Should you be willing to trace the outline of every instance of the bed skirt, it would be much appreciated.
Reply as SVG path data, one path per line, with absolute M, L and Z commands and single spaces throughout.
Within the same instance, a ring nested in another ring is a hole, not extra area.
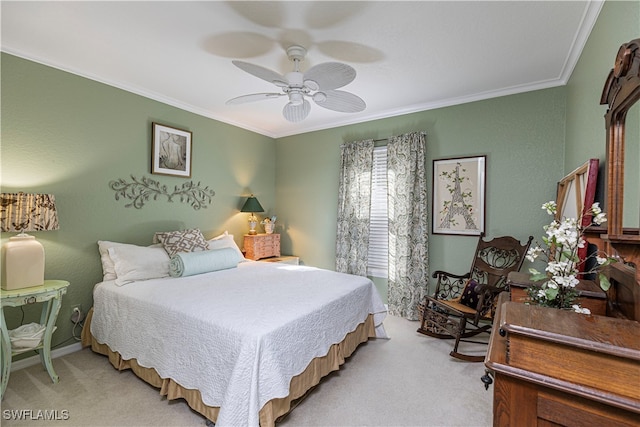
M 322 378 L 332 372 L 337 370 L 354 351 L 361 344 L 376 336 L 373 315 L 369 315 L 365 321 L 360 324 L 339 343 L 331 346 L 326 356 L 314 358 L 302 373 L 292 378 L 288 396 L 283 398 L 275 398 L 266 403 L 261 409 L 259 414 L 260 426 L 265 427 L 274 426 L 277 420 L 288 413 L 307 392 L 319 383 Z M 184 388 L 172 379 L 161 378 L 155 369 L 140 366 L 135 359 L 123 360 L 119 353 L 111 350 L 108 345 L 97 342 L 91 334 L 90 327 L 93 309 L 87 315 L 82 332 L 82 347 L 91 347 L 92 351 L 107 356 L 113 367 L 119 370 L 131 369 L 139 378 L 160 389 L 160 394 L 170 400 L 183 398 L 193 410 L 215 423 L 219 412 L 220 408 L 205 405 L 198 390 Z

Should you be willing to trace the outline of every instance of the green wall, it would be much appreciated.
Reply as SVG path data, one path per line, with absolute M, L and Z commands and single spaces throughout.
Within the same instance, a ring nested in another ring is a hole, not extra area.
M 269 215 L 277 214 L 281 227 L 283 252 L 299 255 L 305 264 L 334 268 L 338 173 L 341 143 L 368 138 L 378 139 L 413 131 L 426 131 L 428 144 L 427 171 L 430 186 L 432 159 L 487 154 L 487 235 L 511 234 L 523 240 L 531 234 L 538 238 L 548 217 L 540 208 L 541 203 L 555 198 L 555 182 L 590 157 L 604 158 L 604 107 L 598 105 L 601 90 L 619 44 L 640 36 L 639 2 L 606 2 L 568 86 L 460 105 L 288 137 L 275 140 L 68 73 L 2 53 L 1 61 L 2 109 L 1 183 L 3 192 L 25 191 L 54 193 L 56 197 L 61 227 L 58 231 L 34 233 L 46 250 L 46 279 L 68 279 L 71 283 L 59 317 L 54 345 L 71 344 L 70 308 L 80 303 L 85 310 L 92 305 L 92 288 L 102 277 L 96 241 L 103 239 L 149 245 L 154 231 L 200 227 L 208 238 L 228 229 L 241 245 L 241 236 L 247 229 L 246 216 L 238 211 L 247 194 L 255 193 Z M 189 180 L 150 174 L 151 134 L 152 121 L 193 131 L 193 180 L 216 191 L 212 205 L 197 211 L 177 200 L 170 204 L 162 197 L 139 210 L 124 207 L 125 201 L 117 201 L 107 183 L 119 178 L 148 176 L 171 188 Z M 466 272 L 476 241 L 474 237 L 433 235 L 429 239 L 431 269 Z M 8 327 L 17 327 L 21 317 L 20 309 L 8 309 Z M 24 322 L 38 321 L 39 307 L 28 307 Z M 384 281 L 375 280 L 384 296 Z M 638 204 L 637 193 L 632 203 Z
M 640 38 L 640 1 L 606 1 L 574 71 L 567 85 L 567 123 L 565 169 L 567 173 L 580 166 L 587 158 L 597 158 L 601 161 L 599 200 L 604 202 L 604 165 L 606 153 L 606 133 L 604 116 L 607 110 L 607 105 L 600 105 L 600 98 L 609 72 L 613 67 L 619 46 L 635 38 Z M 640 167 L 640 143 L 640 105 L 636 105 L 627 117 L 626 141 L 636 141 L 625 146 L 626 158 L 624 212 L 624 226 L 639 228 L 640 224 Z
M 32 233 L 44 245 L 46 256 L 45 279 L 67 279 L 71 284 L 64 298 L 53 345 L 71 338 L 70 308 L 80 303 L 85 311 L 92 305 L 92 288 L 102 277 L 97 244 L 98 239 L 147 245 L 152 244 L 153 232 L 198 227 L 209 238 L 227 230 L 234 235 L 237 243 L 242 245 L 242 234 L 248 230 L 246 214 L 238 212 L 247 194 L 255 192 L 266 211 L 272 211 L 275 205 L 275 143 L 273 139 L 191 113 L 93 81 L 3 53 L 1 66 L 2 100 L 2 192 L 42 192 L 55 194 L 61 228 L 57 231 Z M 118 201 L 107 183 L 120 177 L 131 182 L 130 176 L 151 178 L 172 189 L 190 179 L 150 174 L 152 121 L 192 131 L 192 180 L 215 191 L 213 202 L 205 209 L 195 210 L 188 204 L 175 200 L 170 204 L 164 196 L 150 201 L 141 209 L 125 208 L 125 200 Z M 21 311 L 9 308 L 7 312 L 7 323 L 10 329 L 19 325 Z M 25 323 L 38 320 L 41 304 L 26 309 Z M 3 234 L 3 244 L 10 235 Z

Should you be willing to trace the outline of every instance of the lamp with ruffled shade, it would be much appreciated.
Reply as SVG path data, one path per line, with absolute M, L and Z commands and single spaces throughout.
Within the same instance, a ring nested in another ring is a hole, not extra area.
M 54 194 L 30 194 L 22 193 L 1 193 L 0 198 L 0 228 L 2 232 L 19 232 L 19 234 L 10 238 L 3 248 L 2 288 L 8 290 L 19 289 L 43 284 L 45 259 L 44 248 L 34 237 L 25 233 L 27 231 L 43 231 L 59 229 L 59 225 Z

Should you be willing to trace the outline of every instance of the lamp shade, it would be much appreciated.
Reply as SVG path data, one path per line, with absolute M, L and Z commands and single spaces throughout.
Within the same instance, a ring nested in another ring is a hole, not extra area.
M 264 212 L 264 210 L 257 199 L 257 198 L 252 195 L 248 197 L 245 203 L 241 209 L 241 212 L 248 212 L 252 213 L 259 212 Z
M 6 193 L 0 194 L 0 228 L 2 232 L 14 232 L 59 230 L 59 225 L 54 195 L 50 194 Z

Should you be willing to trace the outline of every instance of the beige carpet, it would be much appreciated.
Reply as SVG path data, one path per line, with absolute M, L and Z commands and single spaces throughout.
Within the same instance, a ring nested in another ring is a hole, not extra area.
M 373 340 L 359 348 L 339 371 L 328 376 L 278 425 L 283 427 L 306 426 L 490 426 L 492 421 L 492 389 L 485 391 L 480 378 L 484 373 L 484 364 L 462 362 L 448 357 L 453 342 L 433 339 L 417 333 L 418 323 L 395 317 L 388 317 L 384 323 L 391 340 Z M 1 426 L 205 426 L 205 419 L 193 411 L 182 400 L 168 401 L 160 396 L 157 389 L 147 384 L 128 371 L 117 372 L 105 358 L 86 349 L 53 360 L 54 366 L 60 377 L 59 384 L 52 384 L 42 365 L 37 365 L 12 372 L 2 404 Z M 47 421 L 37 418 L 47 411 L 59 420 Z M 27 420 L 16 420 L 17 415 L 27 416 Z

